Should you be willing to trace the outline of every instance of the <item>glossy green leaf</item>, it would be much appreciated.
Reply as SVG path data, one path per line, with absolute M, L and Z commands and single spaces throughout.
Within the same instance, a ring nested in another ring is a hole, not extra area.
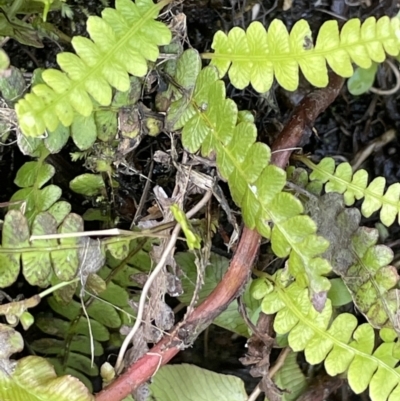
M 70 188 L 75 192 L 84 195 L 88 196 L 92 196 L 99 195 L 105 188 L 105 184 L 103 179 L 100 174 L 93 174 L 85 173 L 74 178 L 70 183 Z
M 223 375 L 200 368 L 194 365 L 183 364 L 181 365 L 170 365 L 162 367 L 154 377 L 150 389 L 153 396 L 157 399 L 161 399 L 164 401 L 182 401 L 190 399 L 192 401 L 214 400 L 225 401 L 243 401 L 247 400 L 247 396 L 244 386 L 244 382 L 239 378 L 229 375 Z M 181 385 L 185 382 L 185 386 Z
M 0 374 L 0 398 L 5 400 L 10 398 L 14 401 L 39 401 L 45 399 L 48 401 L 93 401 L 94 397 L 89 392 L 87 388 L 78 380 L 70 376 L 57 377 L 52 365 L 44 359 L 36 356 L 28 356 L 19 360 L 16 365 L 11 374 L 7 373 L 1 369 Z
M 65 341 L 53 338 L 41 338 L 30 343 L 30 346 L 34 351 L 44 355 L 62 355 L 65 351 Z M 71 342 L 70 347 L 71 351 L 79 352 L 83 354 L 91 355 L 91 343 L 90 338 L 82 335 L 75 335 Z M 101 356 L 104 352 L 102 345 L 98 341 L 94 340 L 93 342 L 94 348 L 94 356 Z
M 362 94 L 368 91 L 372 86 L 374 82 L 377 69 L 377 63 L 372 63 L 370 67 L 366 69 L 360 67 L 356 68 L 354 73 L 347 82 L 347 86 L 349 91 L 352 95 L 357 96 Z
M 61 151 L 61 150 L 66 144 L 70 136 L 70 128 L 66 127 L 61 124 L 59 124 L 56 129 L 52 131 L 48 130 L 47 132 L 47 136 L 44 141 L 46 147 L 52 155 Z
M 88 116 L 77 115 L 74 119 L 71 126 L 71 136 L 73 140 L 77 147 L 81 150 L 85 150 L 89 149 L 93 145 L 97 138 L 97 129 L 93 113 Z
M 61 338 L 65 338 L 69 331 L 70 327 L 70 323 L 66 321 L 60 319 L 49 317 L 39 316 L 36 320 L 36 324 L 40 330 L 47 334 Z M 92 335 L 95 340 L 100 341 L 107 341 L 110 337 L 109 332 L 105 326 L 92 319 L 88 322 L 86 318 L 81 318 L 78 323 L 75 327 L 75 333 L 84 335 L 89 338 Z M 88 323 L 90 325 L 91 331 L 89 329 Z

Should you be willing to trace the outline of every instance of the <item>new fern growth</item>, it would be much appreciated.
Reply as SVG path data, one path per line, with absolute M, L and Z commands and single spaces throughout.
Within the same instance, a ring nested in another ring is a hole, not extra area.
M 344 199 L 347 206 L 353 205 L 356 200 L 364 199 L 361 209 L 362 214 L 366 217 L 370 217 L 372 214 L 380 209 L 380 219 L 385 226 L 390 226 L 394 222 L 397 216 L 400 223 L 400 183 L 391 184 L 385 192 L 386 181 L 384 177 L 377 177 L 368 185 L 368 173 L 363 168 L 353 173 L 352 168 L 349 163 L 341 163 L 336 167 L 334 159 L 330 158 L 325 158 L 316 165 L 308 159 L 304 157 L 299 157 L 301 161 L 313 170 L 310 176 L 310 181 L 319 181 L 325 184 L 325 192 L 336 192 L 344 194 Z
M 395 56 L 399 53 L 400 45 L 400 19 L 396 17 L 392 19 L 386 16 L 377 20 L 373 17 L 368 18 L 361 24 L 360 19 L 352 19 L 346 22 L 340 32 L 337 21 L 326 21 L 320 29 L 314 46 L 310 28 L 306 20 L 299 20 L 293 27 L 289 35 L 285 25 L 279 20 L 273 20 L 267 31 L 261 23 L 253 22 L 245 31 L 238 27 L 233 28 L 227 35 L 220 30 L 215 34 L 212 47 L 216 52 L 204 54 L 202 58 L 211 59 L 211 64 L 217 67 L 222 78 L 229 70 L 229 78 L 232 84 L 239 89 L 243 89 L 251 83 L 255 90 L 262 93 L 267 91 L 271 88 L 274 76 L 282 88 L 292 91 L 297 89 L 299 81 L 299 68 L 307 80 L 313 85 L 319 87 L 325 87 L 328 83 L 328 75 L 327 64 L 338 76 L 349 77 L 353 74 L 353 63 L 363 68 L 369 68 L 373 61 L 379 63 L 383 62 L 386 56 L 385 52 L 391 56 Z
M 77 55 L 65 52 L 58 55 L 57 60 L 62 71 L 51 69 L 42 72 L 45 83 L 34 86 L 31 93 L 27 94 L 16 106 L 20 127 L 26 136 L 41 136 L 46 130 L 54 131 L 60 123 L 69 127 L 73 122 L 75 112 L 87 117 L 92 113 L 95 102 L 102 106 L 109 106 L 112 100 L 112 87 L 126 92 L 130 86 L 129 74 L 140 77 L 144 76 L 148 70 L 148 61 L 155 62 L 159 55 L 159 46 L 167 44 L 171 41 L 171 32 L 165 24 L 154 20 L 158 17 L 159 11 L 171 0 L 163 0 L 156 4 L 149 0 L 139 0 L 135 3 L 129 0 L 116 0 L 116 9 L 106 8 L 102 13 L 102 18 L 95 16 L 88 17 L 87 28 L 91 39 L 78 36 L 73 38 L 72 43 Z

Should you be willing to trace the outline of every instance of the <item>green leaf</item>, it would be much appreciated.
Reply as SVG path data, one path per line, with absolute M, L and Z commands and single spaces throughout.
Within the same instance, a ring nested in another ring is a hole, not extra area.
M 52 338 L 41 338 L 30 343 L 30 347 L 36 352 L 46 355 L 62 355 L 65 351 L 65 341 Z M 91 342 L 90 338 L 82 335 L 75 335 L 72 340 L 70 344 L 70 350 L 73 351 L 79 352 L 83 354 L 91 355 Z M 93 339 L 94 350 L 94 356 L 101 356 L 104 352 L 102 345 L 97 341 Z
M 124 107 L 131 105 L 135 105 L 141 97 L 142 93 L 142 84 L 141 80 L 134 76 L 130 76 L 130 89 L 126 91 L 116 91 L 112 102 L 112 106 L 119 108 Z
M 175 255 L 177 264 L 181 267 L 185 274 L 182 278 L 182 286 L 185 292 L 178 298 L 182 303 L 189 305 L 192 299 L 193 293 L 198 275 L 195 263 L 195 256 L 188 252 L 184 253 L 178 253 Z M 221 280 L 229 265 L 229 261 L 221 256 L 215 254 L 211 254 L 209 264 L 206 269 L 204 275 L 204 283 L 198 295 L 198 303 L 202 302 L 211 292 Z M 246 337 L 249 335 L 248 328 L 238 310 L 236 301 L 233 301 L 224 312 L 223 312 L 212 322 L 215 324 L 226 329 Z M 244 292 L 245 301 L 249 314 L 252 314 L 257 308 L 259 304 L 255 299 L 250 296 L 250 286 L 248 286 Z
M 0 255 L 0 287 L 3 288 L 7 287 L 13 284 L 17 278 L 20 271 L 20 253 L 15 252 L 18 248 L 29 247 L 29 238 L 30 236 L 28 224 L 26 217 L 19 211 L 15 210 L 11 210 L 5 215 L 2 233 L 2 247 L 0 250 L 4 250 Z M 13 251 L 7 254 L 3 252 L 7 248 Z
M 341 278 L 335 278 L 330 280 L 331 286 L 331 287 L 328 293 L 328 298 L 331 300 L 332 306 L 336 307 L 345 305 L 352 301 L 352 298 L 350 293 L 346 286 Z
M 3 73 L 8 67 L 9 69 L 10 62 L 9 58 L 6 52 L 2 49 L 0 51 L 0 75 L 3 75 Z
M 201 237 L 194 232 L 188 219 L 187 218 L 185 213 L 181 210 L 177 204 L 173 204 L 170 209 L 176 221 L 180 224 L 185 235 L 188 247 L 190 250 L 197 249 L 201 249 Z
M 78 249 L 61 249 L 59 250 L 55 250 L 51 252 L 51 256 L 53 264 L 54 271 L 58 278 L 63 281 L 68 281 L 75 277 L 75 275 L 80 264 Z M 59 230 L 60 233 L 69 233 L 80 232 L 84 231 L 82 218 L 78 215 L 71 213 L 64 220 L 61 224 Z M 62 238 L 59 240 L 61 245 L 70 245 L 74 247 L 80 243 L 78 238 Z
M 11 104 L 15 103 L 23 94 L 26 88 L 26 82 L 24 77 L 22 71 L 12 66 L 8 70 L 0 75 L 0 89 L 3 99 Z M 4 59 L 4 49 L 0 53 L 0 60 L 5 66 L 6 59 Z
M 115 329 L 120 327 L 122 323 L 118 313 L 113 306 L 109 304 L 96 299 L 95 298 L 91 305 L 87 309 L 88 315 L 100 323 L 107 327 L 113 328 Z
M 74 352 L 69 352 L 68 357 L 67 363 L 68 367 L 75 369 L 89 376 L 96 376 L 99 374 L 99 370 L 97 366 L 98 365 L 93 364 L 90 358 L 84 355 L 79 354 Z
M 8 359 L 14 354 L 22 351 L 24 347 L 24 341 L 20 333 L 15 330 L 9 326 L 4 324 L 0 324 L 0 340 L 3 345 L 0 349 L 0 358 L 2 359 L 3 363 L 7 363 Z M 3 369 L 1 369 L 0 372 L 1 373 Z
M 86 150 L 92 147 L 97 138 L 97 129 L 93 113 L 88 116 L 76 115 L 72 123 L 71 128 L 71 136 L 76 146 L 81 150 Z
M 86 309 L 89 316 L 101 324 L 107 327 L 113 328 L 117 328 L 121 326 L 121 321 L 119 316 L 114 307 L 111 305 L 96 299 L 94 299 L 90 306 Z M 48 301 L 52 309 L 62 316 L 63 316 L 72 321 L 74 320 L 76 316 L 80 313 L 81 309 L 81 304 L 75 301 L 71 301 L 68 305 L 62 305 L 57 302 L 53 297 L 50 297 Z
M 0 374 L 0 398 L 5 400 L 10 398 L 14 401 L 37 401 L 45 399 L 48 401 L 94 401 L 94 397 L 89 392 L 87 388 L 78 380 L 70 376 L 64 376 L 58 378 L 52 366 L 43 358 L 32 356 L 28 356 L 19 360 L 11 374 L 7 373 L 1 369 Z
M 105 186 L 103 178 L 100 174 L 93 174 L 85 173 L 74 178 L 70 183 L 70 188 L 75 192 L 83 195 L 90 196 L 94 196 L 100 194 L 104 190 Z
M 243 401 L 247 400 L 247 395 L 245 391 L 243 381 L 235 376 L 218 374 L 198 367 L 193 365 L 183 364 L 182 365 L 166 366 L 162 367 L 154 377 L 150 389 L 154 398 L 166 401 L 184 401 L 189 399 L 193 401 L 217 400 L 222 401 Z M 181 385 L 185 382 L 185 386 Z
M 38 211 L 45 211 L 49 209 L 61 196 L 62 192 L 60 188 L 58 186 L 54 185 L 49 185 L 42 189 L 43 190 L 38 191 L 37 198 L 37 202 L 36 206 Z
M 52 131 L 48 130 L 47 132 L 47 136 L 44 141 L 46 147 L 52 155 L 61 151 L 61 150 L 66 144 L 70 136 L 70 128 L 66 127 L 61 124 L 59 124 L 56 129 Z
M 18 170 L 14 183 L 22 188 L 30 187 L 36 184 L 39 189 L 54 176 L 55 172 L 54 167 L 48 164 L 43 164 L 39 162 L 35 161 L 27 162 Z
M 112 140 L 115 136 L 118 130 L 118 123 L 117 112 L 111 111 L 103 110 L 105 111 L 99 111 L 95 112 L 95 116 L 94 117 L 96 126 L 97 138 L 102 141 L 108 141 Z
M 64 201 L 59 201 L 55 203 L 46 211 L 49 213 L 54 217 L 57 223 L 57 226 L 60 225 L 65 218 L 70 212 L 71 210 L 71 206 L 68 202 Z
M 307 381 L 305 376 L 296 361 L 297 357 L 297 353 L 291 352 L 286 358 L 282 366 L 273 378 L 273 379 L 276 384 L 280 389 L 285 390 L 282 397 L 282 401 L 293 401 L 297 400 L 307 387 Z
M 170 1 L 164 0 L 156 4 L 149 0 L 141 0 L 135 3 L 130 0 L 118 0 L 115 9 L 105 8 L 102 12 L 102 17 L 90 16 L 87 22 L 87 29 L 90 39 L 79 36 L 73 38 L 72 43 L 77 55 L 65 52 L 58 54 L 57 61 L 62 71 L 50 69 L 43 72 L 44 84 L 35 85 L 30 93 L 17 103 L 16 108 L 20 127 L 25 135 L 37 137 L 47 130 L 54 131 L 60 122 L 65 126 L 70 126 L 77 116 L 89 117 L 93 110 L 93 99 L 102 106 L 109 106 L 112 100 L 112 87 L 121 91 L 126 91 L 131 87 L 128 73 L 135 76 L 145 76 L 148 70 L 147 61 L 155 62 L 159 54 L 158 46 L 168 44 L 171 39 L 171 32 L 165 24 L 155 20 L 162 8 Z M 91 122 L 89 132 L 73 132 L 74 142 L 82 149 L 89 149 L 93 134 Z
M 198 75 L 194 91 L 186 94 L 185 103 L 178 99 L 176 103 L 185 119 L 182 135 L 182 144 L 191 152 L 197 152 L 200 148 L 202 156 L 208 156 L 212 153 L 216 154 L 217 165 L 222 177 L 227 180 L 232 197 L 236 204 L 242 208 L 244 223 L 251 229 L 256 228 L 259 233 L 270 239 L 273 251 L 280 257 L 289 257 L 289 271 L 296 279 L 301 280 L 303 286 L 310 286 L 310 295 L 317 309 L 322 310 L 330 284 L 325 275 L 330 272 L 331 268 L 328 262 L 320 257 L 329 245 L 327 241 L 316 235 L 316 226 L 308 216 L 303 215 L 304 211 L 300 200 L 288 193 L 281 192 L 286 182 L 286 173 L 277 167 L 269 164 L 271 153 L 270 148 L 264 144 L 256 141 L 257 133 L 256 126 L 245 118 L 239 122 L 237 106 L 230 100 L 225 98 L 225 87 L 213 67 L 205 67 Z M 180 128 L 183 123 L 179 120 L 174 129 Z
M 353 175 L 351 167 L 349 163 L 342 163 L 335 169 L 335 161 L 331 158 L 324 158 L 317 166 L 307 158 L 301 157 L 300 160 L 314 171 L 310 175 L 310 180 L 319 180 L 326 184 L 325 188 L 326 192 L 334 192 L 343 193 L 346 205 L 348 206 L 353 205 L 355 201 L 364 198 L 361 210 L 362 214 L 366 217 L 370 217 L 374 212 L 380 209 L 380 219 L 384 225 L 389 226 L 395 221 L 396 217 L 400 218 L 400 184 L 396 183 L 389 186 L 385 193 L 384 192 L 386 182 L 384 177 L 376 177 L 368 186 L 368 173 L 364 170 L 359 170 Z
M 47 287 L 50 283 L 50 276 L 52 272 L 52 262 L 50 257 L 50 253 L 40 248 L 57 247 L 57 240 L 36 240 L 33 245 L 37 250 L 36 252 L 22 253 L 23 271 L 24 276 L 30 285 L 34 286 Z M 57 232 L 57 222 L 51 214 L 45 212 L 37 215 L 32 225 L 32 235 L 40 235 L 53 234 Z
M 103 299 L 116 306 L 121 307 L 128 305 L 129 297 L 128 293 L 126 289 L 118 285 L 113 282 L 109 282 L 105 291 L 101 292 L 100 297 L 102 299 Z
M 78 323 L 74 328 L 76 330 L 75 333 L 84 335 L 89 338 L 91 336 L 98 341 L 105 341 L 109 340 L 110 336 L 109 332 L 105 326 L 94 320 L 90 318 L 89 323 L 88 322 L 86 318 L 81 318 Z M 39 329 L 45 333 L 54 336 L 65 338 L 69 332 L 70 328 L 69 322 L 60 319 L 48 317 L 40 316 L 36 318 L 36 324 Z M 89 330 L 88 323 L 90 326 L 91 330 Z
M 107 244 L 106 248 L 115 259 L 119 260 L 123 259 L 128 256 L 129 250 L 129 240 L 121 238 L 119 238 L 119 240 L 115 242 Z
M 47 359 L 53 366 L 55 371 L 58 376 L 69 375 L 75 378 L 76 378 L 84 384 L 90 393 L 93 393 L 93 388 L 92 383 L 88 378 L 87 376 L 74 369 L 70 367 L 68 367 L 64 368 L 63 365 L 59 359 L 53 358 L 49 358 Z
M 374 82 L 377 69 L 377 63 L 372 63 L 370 67 L 366 69 L 361 68 L 357 67 L 354 73 L 347 82 L 347 86 L 349 91 L 352 95 L 357 96 L 367 92 L 372 86 Z

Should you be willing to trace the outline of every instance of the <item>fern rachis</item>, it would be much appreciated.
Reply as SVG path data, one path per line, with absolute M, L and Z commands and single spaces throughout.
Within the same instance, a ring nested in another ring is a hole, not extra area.
M 399 52 L 399 43 L 398 34 L 400 27 L 400 20 L 396 17 L 391 20 L 386 16 L 377 20 L 372 16 L 361 24 L 360 19 L 352 19 L 345 23 L 340 32 L 336 21 L 329 21 L 323 24 L 319 31 L 315 46 L 312 41 L 312 34 L 308 23 L 304 20 L 298 20 L 289 34 L 283 22 L 275 19 L 269 26 L 267 32 L 260 22 L 254 22 L 245 30 L 235 27 L 227 34 L 220 31 L 215 34 L 212 47 L 216 52 L 203 54 L 203 58 L 212 60 L 212 64 L 218 68 L 221 77 L 229 71 L 229 78 L 235 87 L 242 89 L 251 83 L 258 92 L 265 92 L 269 90 L 275 76 L 279 84 L 286 89 L 292 91 L 297 89 L 298 85 L 299 67 L 310 84 L 319 87 L 325 87 L 328 83 L 327 63 L 332 68 L 334 72 L 343 77 L 350 77 L 353 73 L 352 62 L 361 67 L 368 68 L 372 62 L 383 62 L 386 56 L 385 52 L 391 56 L 396 56 Z

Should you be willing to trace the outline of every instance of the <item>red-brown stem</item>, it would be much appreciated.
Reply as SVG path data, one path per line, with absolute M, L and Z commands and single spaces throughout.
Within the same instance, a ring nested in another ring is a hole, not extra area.
M 194 338 L 193 331 L 198 335 L 204 329 L 235 299 L 248 278 L 259 247 L 260 235 L 256 232 L 245 228 L 236 252 L 223 279 L 204 302 L 197 308 L 192 313 L 179 328 L 179 333 L 187 333 Z M 101 392 L 96 395 L 96 401 L 119 401 L 126 397 L 140 385 L 148 380 L 153 376 L 160 366 L 164 365 L 174 356 L 180 351 L 179 346 L 182 342 L 179 340 L 177 346 L 172 346 L 174 339 L 168 336 L 164 336 L 164 338 L 145 355 L 130 367 L 110 385 Z
M 343 85 L 344 79 L 333 73 L 329 73 L 329 85 L 325 88 L 313 91 L 302 99 L 302 100 L 295 108 L 290 119 L 282 131 L 272 145 L 272 149 L 273 153 L 271 162 L 277 166 L 285 168 L 287 164 L 293 148 L 297 147 L 303 137 L 306 128 L 312 128 L 316 119 L 337 97 Z M 289 150 L 284 151 L 285 148 Z M 284 150 L 278 152 L 278 150 Z
M 237 250 L 224 277 L 207 299 L 189 315 L 183 324 L 177 326 L 170 336 L 166 336 L 145 355 L 131 366 L 111 384 L 96 396 L 96 401 L 119 401 L 126 397 L 155 374 L 159 367 L 165 364 L 179 352 L 179 347 L 182 343 L 182 339 L 186 334 L 188 344 L 196 338 L 221 312 L 225 310 L 232 300 L 238 296 L 249 277 L 251 269 L 259 248 L 260 236 L 256 231 L 244 228 Z M 331 73 L 329 87 L 313 92 L 305 97 L 295 109 L 291 119 L 272 146 L 273 150 L 292 148 L 298 146 L 306 127 L 312 127 L 315 120 L 334 100 L 342 87 L 343 80 Z M 285 167 L 291 154 L 291 150 L 274 153 L 272 159 L 273 163 L 281 168 Z

